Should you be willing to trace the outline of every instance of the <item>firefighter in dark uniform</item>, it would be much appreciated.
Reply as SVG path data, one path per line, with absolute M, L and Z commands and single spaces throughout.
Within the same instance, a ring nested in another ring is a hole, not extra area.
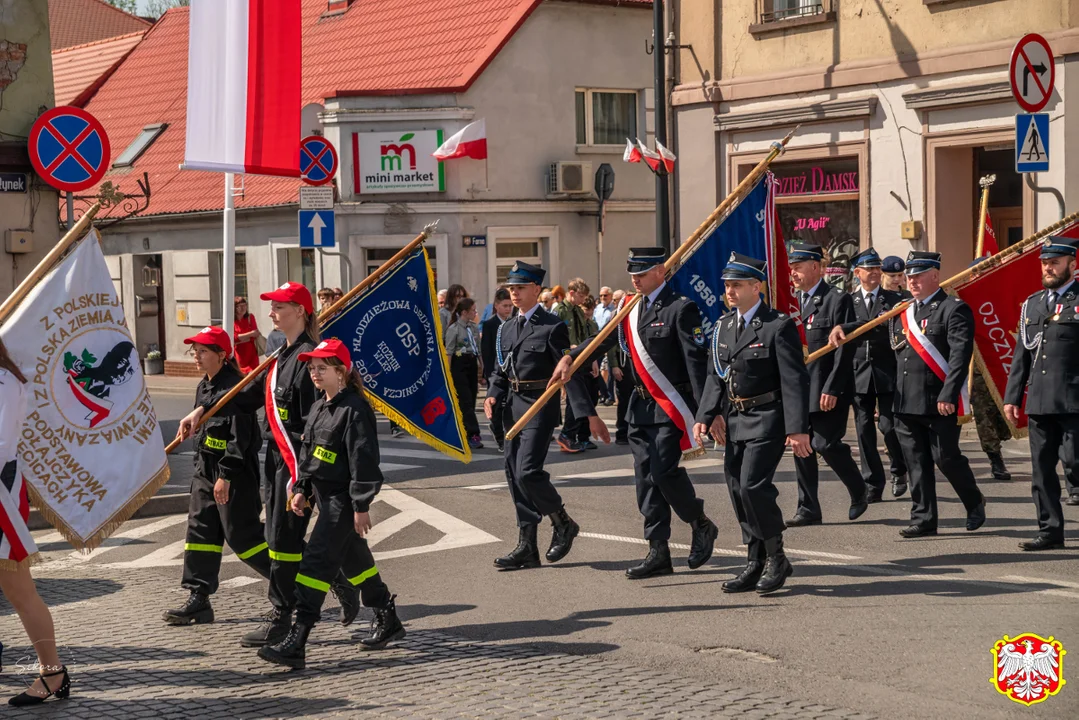
M 637 328 L 643 349 L 657 369 L 679 396 L 691 415 L 683 431 L 652 396 L 632 361 L 634 389 L 627 412 L 628 438 L 634 461 L 638 506 L 644 518 L 644 534 L 651 548 L 643 562 L 626 570 L 629 579 L 639 579 L 673 572 L 669 547 L 671 510 L 692 527 L 692 541 L 687 563 L 692 570 L 700 567 L 711 557 L 719 528 L 704 514 L 704 502 L 696 494 L 688 473 L 680 465 L 684 436 L 692 431 L 692 417 L 696 412 L 707 374 L 707 352 L 700 311 L 696 305 L 667 285 L 664 264 L 668 254 L 664 248 L 630 248 L 627 266 L 634 288 L 641 297 L 637 314 Z M 625 345 L 631 341 L 620 327 L 589 352 L 593 360 L 600 358 L 618 343 Z M 573 359 L 592 342 L 590 337 L 560 363 L 557 376 L 566 379 Z
M 868 503 L 881 502 L 886 482 L 883 466 L 877 444 L 877 422 L 874 415 L 879 415 L 879 424 L 889 456 L 893 495 L 900 498 L 907 490 L 906 469 L 894 427 L 893 403 L 896 369 L 896 355 L 891 349 L 887 326 L 881 325 L 861 336 L 855 342 L 853 363 L 855 384 L 853 399 L 855 422 L 863 475 L 868 489 Z M 876 250 L 868 248 L 851 259 L 860 288 L 852 293 L 855 320 L 842 328 L 847 333 L 892 309 L 905 298 L 898 292 L 881 288 L 882 262 Z
M 889 325 L 891 343 L 897 354 L 896 391 L 894 405 L 897 432 L 910 478 L 912 505 L 910 526 L 899 532 L 903 538 L 913 538 L 936 534 L 938 523 L 935 464 L 950 482 L 967 510 L 966 529 L 975 531 L 985 523 L 985 499 L 978 487 L 968 461 L 959 448 L 960 427 L 958 413 L 973 351 L 974 323 L 972 311 L 961 299 L 948 296 L 940 286 L 940 253 L 912 251 L 908 256 L 905 269 L 908 285 L 914 300 L 913 321 L 921 333 L 906 331 L 902 317 L 893 318 Z M 942 359 L 944 367 L 931 368 L 915 345 L 921 336 L 933 349 L 923 348 L 926 357 Z M 841 341 L 845 336 L 841 331 L 836 334 Z M 945 375 L 942 381 L 937 370 Z
M 395 598 L 383 582 L 364 536 L 371 530 L 370 505 L 383 484 L 374 412 L 363 396 L 361 381 L 353 366 L 348 348 L 336 338 L 323 341 L 312 350 L 298 354 L 322 396 L 313 404 L 306 421 L 299 453 L 298 478 L 288 505 L 297 517 L 308 517 L 312 495 L 320 511 L 296 575 L 296 620 L 284 640 L 261 647 L 257 655 L 268 662 L 297 669 L 305 667 L 305 648 L 311 630 L 320 617 L 322 604 L 334 578 L 343 570 L 359 588 L 364 605 L 376 609 L 372 635 L 360 641 L 366 649 L 379 649 L 407 634 L 396 613 Z
M 495 363 L 488 376 L 488 392 L 483 408 L 490 421 L 501 407 L 503 428 L 510 429 L 545 391 L 558 361 L 569 351 L 570 341 L 567 325 L 556 316 L 545 311 L 538 303 L 545 271 L 528 263 L 516 262 L 505 280 L 516 312 L 497 330 Z M 519 533 L 519 544 L 506 555 L 495 559 L 494 565 L 502 570 L 533 568 L 540 566 L 537 526 L 546 515 L 551 518 L 553 533 L 546 557 L 549 562 L 557 562 L 569 554 L 580 527 L 569 515 L 544 466 L 552 434 L 561 422 L 559 402 L 550 402 L 504 447 L 505 472 L 516 511 Z M 589 416 L 590 405 L 585 402 L 578 405 L 577 417 Z
M 1043 290 L 1031 295 L 1023 304 L 1017 348 L 1009 373 L 1004 409 L 1009 420 L 1017 424 L 1025 393 L 1029 440 L 1033 467 L 1032 494 L 1038 517 L 1039 533 L 1034 539 L 1019 543 L 1020 548 L 1027 551 L 1064 548 L 1064 527 L 1060 481 L 1056 471 L 1058 456 L 1062 459 L 1066 474 L 1079 472 L 1079 285 L 1075 280 L 1079 240 L 1054 236 L 1047 239 L 1040 253 Z
M 254 413 L 224 418 L 214 417 L 200 428 L 194 439 L 194 474 L 192 481 L 181 587 L 191 593 L 181 608 L 166 610 L 164 620 L 171 625 L 188 625 L 214 622 L 214 614 L 209 597 L 217 591 L 224 542 L 228 544 L 239 558 L 262 577 L 270 579 L 270 562 L 261 515 L 262 503 L 259 494 L 259 450 L 262 442 Z M 183 342 L 192 345 L 196 368 L 206 374 L 197 387 L 195 402 L 196 407 L 233 387 L 243 378 L 234 359 L 228 334 L 220 327 L 208 327 Z
M 272 607 L 265 623 L 241 639 L 243 647 L 258 647 L 279 642 L 289 633 L 295 601 L 295 577 L 302 555 L 310 513 L 302 517 L 295 516 L 288 508 L 288 487 L 294 481 L 290 464 L 294 462 L 308 413 L 317 398 L 316 390 L 298 355 L 313 349 L 318 339 L 318 327 L 309 291 L 302 283 L 288 282 L 276 290 L 260 295 L 261 300 L 272 302 L 270 316 L 275 326 L 286 336 L 286 344 L 280 351 L 273 366 L 248 385 L 216 414 L 220 417 L 252 413 L 268 404 L 266 384 L 271 383 L 275 412 L 266 413 L 262 428 L 267 445 L 263 471 L 262 496 L 265 503 L 265 530 L 271 562 L 269 597 Z M 354 620 L 359 610 L 358 592 L 343 574 L 334 580 L 332 588 L 341 605 L 341 623 L 348 625 Z M 181 421 L 180 432 L 185 438 L 206 411 L 222 397 L 223 393 L 204 403 Z
M 793 570 L 783 551 L 784 520 L 777 502 L 778 491 L 772 481 L 786 444 L 791 446 L 796 457 L 806 457 L 812 452 L 809 434 L 809 379 L 796 326 L 792 319 L 765 304 L 759 294 L 766 277 L 766 262 L 733 252 L 722 274 L 726 289 L 726 304 L 733 310 L 721 317 L 714 329 L 710 349 L 710 370 L 694 430 L 699 437 L 709 433 L 717 442 L 726 444 L 724 462 L 728 491 L 748 549 L 748 564 L 737 577 L 722 584 L 723 592 L 733 593 L 754 590 L 763 595 L 780 589 Z
M 808 365 L 810 384 L 810 434 L 813 448 L 835 472 L 846 487 L 850 496 L 849 519 L 853 521 L 862 515 L 868 507 L 868 490 L 849 448 L 842 440 L 846 430 L 854 388 L 853 375 L 854 349 L 842 348 Z M 803 325 L 808 352 L 812 353 L 828 344 L 829 333 L 834 326 L 852 322 L 855 318 L 852 299 L 847 293 L 824 282 L 822 263 L 824 253 L 820 246 L 794 243 L 788 254 L 791 278 L 798 291 Z M 822 523 L 822 513 L 818 497 L 819 468 L 817 456 L 795 457 L 798 492 L 798 505 L 795 515 L 785 523 L 789 527 L 816 525 Z
M 497 352 L 495 346 L 499 328 L 512 314 L 513 307 L 508 290 L 500 287 L 495 293 L 493 301 L 493 311 L 491 317 L 482 323 L 480 345 L 481 349 L 482 371 L 484 377 L 489 376 L 496 365 Z M 499 451 L 504 453 L 504 437 L 506 428 L 502 427 L 502 414 L 501 409 L 497 407 L 489 420 L 489 428 L 495 439 Z

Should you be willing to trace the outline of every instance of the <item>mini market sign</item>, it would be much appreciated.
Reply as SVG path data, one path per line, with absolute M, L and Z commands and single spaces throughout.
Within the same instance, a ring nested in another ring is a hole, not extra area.
M 443 130 L 427 130 L 423 131 L 389 131 L 353 133 L 354 186 L 358 194 L 441 192 L 445 190 L 444 170 L 441 163 L 431 155 L 443 142 Z

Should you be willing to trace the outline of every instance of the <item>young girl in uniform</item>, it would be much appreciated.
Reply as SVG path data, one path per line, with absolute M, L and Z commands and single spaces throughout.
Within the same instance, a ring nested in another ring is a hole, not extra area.
M 214 615 L 209 596 L 217 591 L 224 541 L 228 543 L 239 558 L 264 578 L 270 578 L 270 561 L 261 514 L 262 504 L 259 494 L 259 452 L 262 442 L 254 413 L 237 413 L 229 417 L 216 415 L 198 429 L 194 444 L 195 473 L 192 479 L 182 582 L 181 586 L 191 592 L 187 600 L 180 608 L 165 611 L 164 620 L 169 625 L 188 625 L 214 622 Z M 221 327 L 208 327 L 183 342 L 192 346 L 196 368 L 205 374 L 196 391 L 195 406 L 199 407 L 230 390 L 243 376 L 234 358 L 228 335 Z
M 477 312 L 474 300 L 470 298 L 464 298 L 458 302 L 453 312 L 452 321 L 445 334 L 445 347 L 450 359 L 450 368 L 465 429 L 472 449 L 483 449 L 475 410 L 475 403 L 478 391 L 479 353 L 479 327 L 476 321 Z
M 305 647 L 313 625 L 319 620 L 321 608 L 332 579 L 346 566 L 350 582 L 359 586 L 363 605 L 376 609 L 371 637 L 360 640 L 366 649 L 380 649 L 405 635 L 405 630 L 397 616 L 394 599 L 380 576 L 364 536 L 371 528 L 369 508 L 382 483 L 374 412 L 362 395 L 362 387 L 348 350 L 338 339 L 330 339 L 299 355 L 299 361 L 307 363 L 311 379 L 323 396 L 313 404 L 306 422 L 299 453 L 298 478 L 289 504 L 295 515 L 305 515 L 313 494 L 320 511 L 296 575 L 297 618 L 284 641 L 260 648 L 258 656 L 271 663 L 294 668 L 305 668 Z M 355 568 L 363 568 L 354 578 Z

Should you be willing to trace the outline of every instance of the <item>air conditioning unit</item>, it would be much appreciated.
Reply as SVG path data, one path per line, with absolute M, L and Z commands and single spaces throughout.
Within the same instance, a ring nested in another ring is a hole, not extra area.
M 573 161 L 551 162 L 548 178 L 548 195 L 583 194 L 592 194 L 593 175 L 591 162 Z

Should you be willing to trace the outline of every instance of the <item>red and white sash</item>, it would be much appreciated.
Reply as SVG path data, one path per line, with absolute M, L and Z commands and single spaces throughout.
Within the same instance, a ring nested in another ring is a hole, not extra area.
M 909 343 L 919 356 L 937 376 L 942 382 L 946 381 L 948 366 L 947 362 L 941 353 L 926 336 L 922 328 L 915 318 L 915 303 L 911 302 L 902 316 L 902 323 Z M 957 411 L 957 415 L 961 418 L 970 415 L 971 409 L 968 384 L 962 382 Z
M 278 362 L 275 358 L 268 369 L 269 375 L 265 386 L 266 390 L 265 405 L 266 416 L 281 456 L 290 473 L 290 478 L 287 484 L 287 492 L 290 497 L 297 478 L 297 456 L 288 432 L 284 425 L 275 400 L 275 391 L 277 382 Z
M 701 446 L 693 434 L 694 415 L 685 401 L 648 354 L 638 328 L 638 320 L 642 305 L 639 301 L 622 321 L 623 332 L 637 375 L 647 390 L 682 433 L 680 448 L 685 453 L 700 450 Z

